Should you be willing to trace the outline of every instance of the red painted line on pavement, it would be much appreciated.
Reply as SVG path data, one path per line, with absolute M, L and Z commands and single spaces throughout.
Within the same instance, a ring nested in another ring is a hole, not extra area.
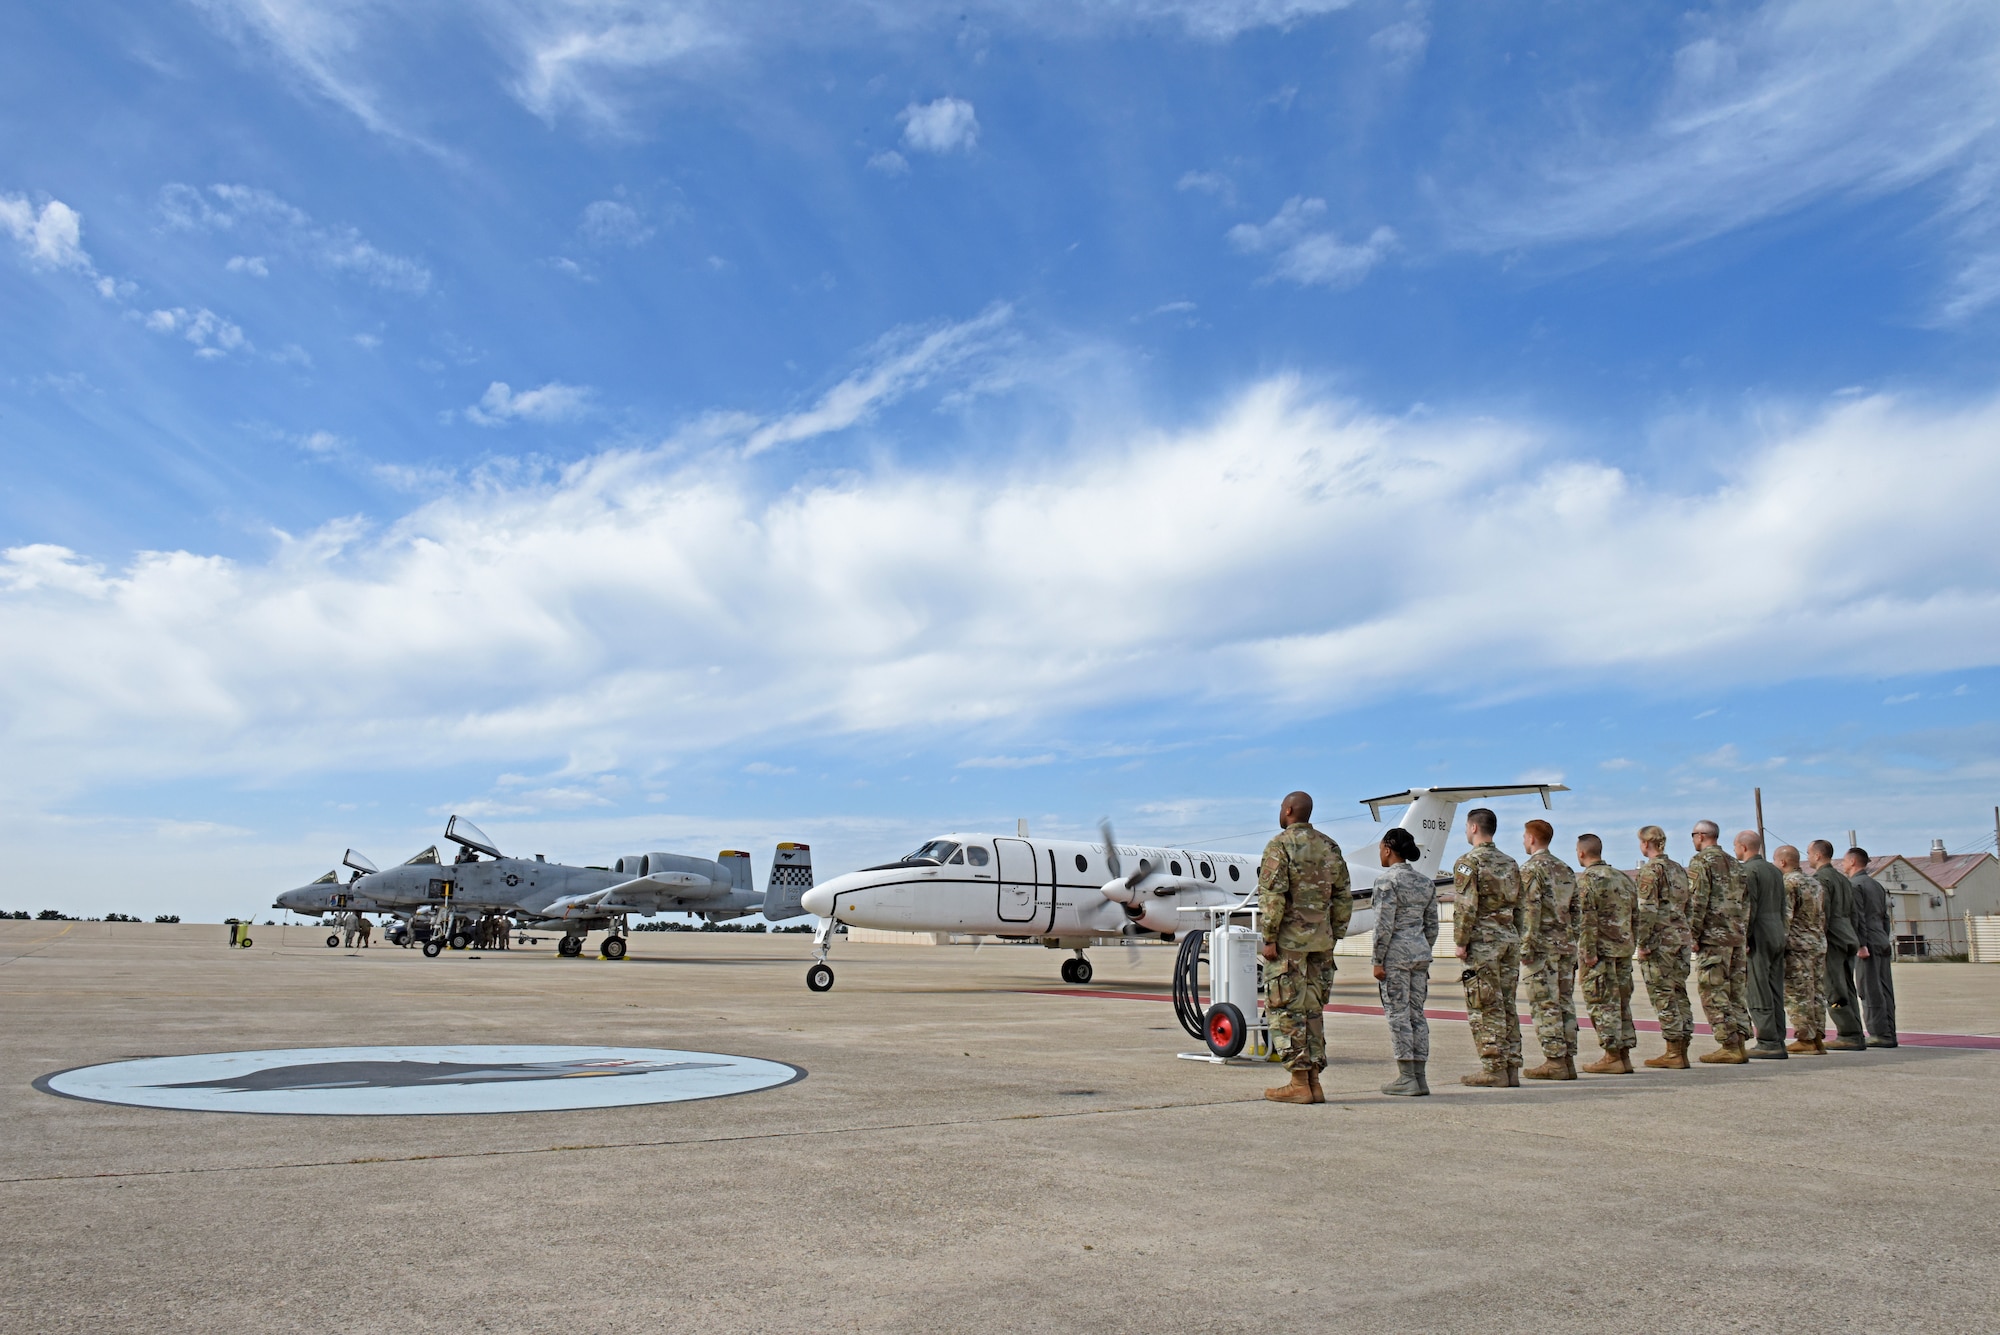
M 1975 1050 L 2000 1051 L 2000 1036 L 1905 1032 L 1898 1035 L 1900 1045 Z M 1017 989 L 1021 994 L 1160 1002 L 1173 999 L 1165 994 L 1065 988 L 1061 989 Z M 1334 1013 L 1380 1017 L 1386 1013 L 1381 1006 L 1330 1004 L 1324 1010 Z M 1424 1013 L 1429 1020 L 1466 1021 L 1469 1017 L 1465 1011 L 1426 1009 Z M 1658 1033 L 1660 1026 L 1657 1020 L 1635 1020 L 1635 1028 L 1641 1032 Z M 1710 1026 L 1698 1023 L 1693 1027 L 1697 1034 L 1711 1034 Z M 1594 1028 L 1587 1016 L 1578 1015 L 1579 1028 Z M 1532 1015 L 1521 1015 L 1523 1027 L 1532 1028 Z

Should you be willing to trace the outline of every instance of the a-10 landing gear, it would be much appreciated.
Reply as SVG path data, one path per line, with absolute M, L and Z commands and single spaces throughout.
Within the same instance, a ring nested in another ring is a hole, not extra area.
M 814 993 L 828 992 L 834 984 L 834 972 L 826 962 L 830 949 L 832 936 L 838 925 L 833 917 L 822 919 L 814 934 L 814 962 L 809 968 L 807 975 L 807 987 Z
M 1063 982 L 1074 984 L 1089 984 L 1093 975 L 1093 967 L 1080 949 L 1075 952 L 1075 958 L 1063 961 L 1059 972 Z
M 577 958 L 582 954 L 583 940 L 581 934 L 567 934 L 558 941 L 556 949 L 559 956 L 565 958 Z
M 608 935 L 600 945 L 600 955 L 607 960 L 621 960 L 626 956 L 627 942 L 622 936 L 614 935 Z
M 437 958 L 445 948 L 445 943 L 438 936 L 433 935 L 422 945 L 422 953 L 427 958 Z

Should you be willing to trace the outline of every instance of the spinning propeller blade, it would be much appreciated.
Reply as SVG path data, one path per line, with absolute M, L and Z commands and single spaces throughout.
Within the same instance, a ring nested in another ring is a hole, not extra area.
M 1100 821 L 1100 831 L 1103 836 L 1106 866 L 1111 878 L 1118 878 L 1122 876 L 1121 860 L 1117 851 L 1110 821 L 1107 817 Z

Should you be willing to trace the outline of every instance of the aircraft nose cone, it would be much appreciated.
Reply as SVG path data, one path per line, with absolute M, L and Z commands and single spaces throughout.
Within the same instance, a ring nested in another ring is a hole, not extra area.
M 830 886 L 815 886 L 804 893 L 801 898 L 801 906 L 805 911 L 821 917 L 831 916 L 833 908 L 834 893 Z

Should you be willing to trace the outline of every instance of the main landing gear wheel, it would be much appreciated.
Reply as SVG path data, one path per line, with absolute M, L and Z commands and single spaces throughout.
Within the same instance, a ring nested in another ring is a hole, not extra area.
M 600 948 L 601 955 L 607 960 L 621 960 L 626 956 L 627 944 L 623 938 L 612 936 L 605 939 Z
M 1093 968 L 1086 959 L 1075 958 L 1063 961 L 1060 972 L 1063 982 L 1075 984 L 1089 984 L 1093 975 Z
M 1243 1050 L 1247 1037 L 1247 1025 L 1242 1011 L 1234 1003 L 1223 1002 L 1210 1006 L 1205 1023 L 1205 1038 L 1210 1051 L 1219 1058 L 1227 1059 L 1235 1057 Z
M 470 935 L 462 932 L 452 933 L 449 942 L 450 948 L 454 950 L 466 950 L 472 941 Z
M 338 934 L 329 934 L 326 939 L 326 943 L 329 948 L 338 948 L 340 943 L 340 938 Z
M 441 954 L 444 948 L 444 943 L 435 937 L 423 943 L 422 952 L 426 958 L 436 958 Z
M 558 941 L 557 950 L 559 956 L 566 958 L 575 958 L 581 955 L 582 949 L 582 943 L 581 938 L 574 936 L 565 936 Z
M 807 984 L 810 991 L 821 993 L 831 990 L 834 982 L 834 972 L 826 963 L 817 963 L 810 967 L 807 976 Z

